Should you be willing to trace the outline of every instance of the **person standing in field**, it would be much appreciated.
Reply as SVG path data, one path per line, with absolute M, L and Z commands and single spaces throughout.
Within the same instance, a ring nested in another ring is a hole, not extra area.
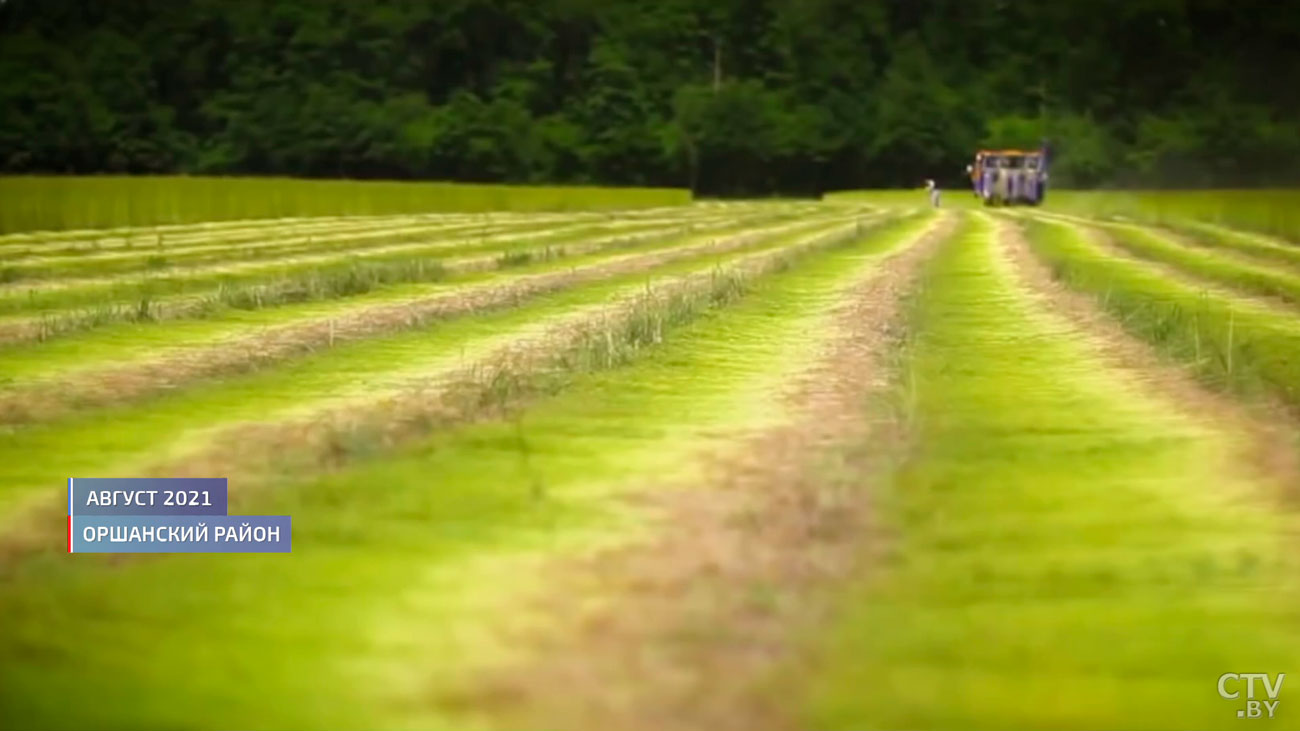
M 940 207 L 940 192 L 938 187 L 934 180 L 930 179 L 926 179 L 926 186 L 932 206 L 936 208 Z

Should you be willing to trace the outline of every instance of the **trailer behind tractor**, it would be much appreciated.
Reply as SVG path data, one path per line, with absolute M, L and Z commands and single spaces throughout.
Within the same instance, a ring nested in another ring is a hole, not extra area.
M 988 206 L 1023 205 L 1040 205 L 1045 197 L 1047 182 L 1047 157 L 1044 150 L 1034 151 L 1010 150 L 982 150 L 977 153 L 974 162 L 966 167 L 971 177 L 973 192 Z

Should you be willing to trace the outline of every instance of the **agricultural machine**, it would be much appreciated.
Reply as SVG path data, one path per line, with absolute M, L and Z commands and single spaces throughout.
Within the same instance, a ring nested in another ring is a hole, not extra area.
M 1048 155 L 1045 147 L 1037 151 L 1009 150 L 984 150 L 977 153 L 974 163 L 966 167 L 970 175 L 974 192 L 987 206 L 1024 205 L 1040 205 L 1045 197 L 1048 176 L 1047 171 Z

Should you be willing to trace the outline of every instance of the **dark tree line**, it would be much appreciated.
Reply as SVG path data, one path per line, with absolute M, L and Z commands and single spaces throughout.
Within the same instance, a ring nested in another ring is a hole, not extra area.
M 1238 185 L 1295 183 L 1300 176 L 1300 3 L 1248 0 L 475 0 L 0 0 L 0 170 L 8 172 L 164 172 L 689 186 L 705 194 L 813 193 L 831 189 L 915 184 L 927 176 L 959 184 L 961 168 L 980 145 L 1032 145 L 1047 136 L 1056 144 L 1056 181 L 1077 185 Z

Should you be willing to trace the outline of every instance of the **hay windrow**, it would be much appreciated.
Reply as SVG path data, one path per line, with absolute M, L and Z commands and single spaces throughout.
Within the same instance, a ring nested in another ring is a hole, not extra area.
M 947 218 L 870 270 L 837 298 L 826 339 L 809 343 L 818 353 L 808 370 L 793 375 L 780 398 L 789 422 L 759 433 L 725 435 L 702 458 L 707 464 L 705 482 L 693 489 L 663 490 L 650 485 L 630 498 L 656 516 L 660 531 L 648 542 L 619 547 L 554 568 L 553 591 L 539 599 L 543 612 L 558 619 L 547 634 L 515 638 L 532 646 L 531 661 L 470 683 L 442 699 L 450 708 L 495 717 L 511 728 L 548 723 L 571 729 L 781 729 L 798 727 L 787 706 L 764 685 L 774 671 L 799 659 L 797 639 L 827 617 L 827 592 L 870 558 L 879 535 L 874 532 L 863 482 L 873 480 L 907 437 L 888 403 L 897 380 L 894 354 L 905 338 L 900 310 L 922 264 L 951 233 L 956 219 Z M 576 695 L 566 689 L 597 686 L 606 692 Z M 572 607 L 569 597 L 586 597 L 586 607 Z
M 153 359 L 137 365 L 93 370 L 69 379 L 60 379 L 0 392 L 0 424 L 18 424 L 49 420 L 74 410 L 125 402 L 167 391 L 204 378 L 248 372 L 341 343 L 425 327 L 437 321 L 466 314 L 517 306 L 529 298 L 617 276 L 653 271 L 656 267 L 702 255 L 737 251 L 782 236 L 836 224 L 825 221 L 770 225 L 722 238 L 706 238 L 667 249 L 613 256 L 581 267 L 520 276 L 502 283 L 466 287 L 462 290 L 398 303 L 359 307 L 343 316 L 269 329 L 174 356 Z
M 627 300 L 578 311 L 525 340 L 509 345 L 461 369 L 430 374 L 407 387 L 333 410 L 316 411 L 306 420 L 260 424 L 243 424 L 207 438 L 202 449 L 155 464 L 146 471 L 153 476 L 191 476 L 216 471 L 235 476 L 251 489 L 287 473 L 328 471 L 348 461 L 382 452 L 414 436 L 521 407 L 531 399 L 561 390 L 581 373 L 618 367 L 637 357 L 638 352 L 662 342 L 665 332 L 745 296 L 753 280 L 782 270 L 809 253 L 855 241 L 868 229 L 865 224 L 854 223 L 818 230 L 777 249 L 744 256 L 727 266 L 717 267 L 648 289 Z M 31 550 L 43 537 L 20 528 L 54 508 L 40 501 L 6 519 L 6 528 L 17 525 L 0 552 L 16 556 Z

